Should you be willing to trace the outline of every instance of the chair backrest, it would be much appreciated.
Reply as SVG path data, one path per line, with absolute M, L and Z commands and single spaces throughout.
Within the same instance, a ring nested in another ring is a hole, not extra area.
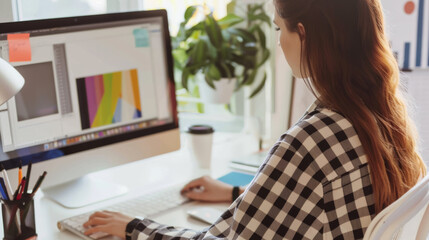
M 395 239 L 412 239 L 425 240 L 429 232 L 429 211 L 427 207 L 429 203 L 429 175 L 428 175 L 401 197 L 378 214 L 371 222 L 364 236 L 364 240 Z
M 422 217 L 421 223 L 420 223 L 418 231 L 416 238 L 417 239 L 421 240 L 422 239 L 427 240 L 427 238 L 429 234 L 429 207 L 426 207 L 426 209 L 423 216 Z

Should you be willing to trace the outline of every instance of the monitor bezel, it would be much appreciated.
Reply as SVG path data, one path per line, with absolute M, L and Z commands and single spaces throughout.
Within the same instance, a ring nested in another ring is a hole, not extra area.
M 161 125 L 125 133 L 78 144 L 64 147 L 57 148 L 64 152 L 64 156 L 97 148 L 146 136 L 157 133 L 179 128 L 178 123 L 177 105 L 175 91 L 175 87 L 171 39 L 169 32 L 167 13 L 165 9 L 160 10 L 140 11 L 104 14 L 96 15 L 70 17 L 14 22 L 0 23 L 0 34 L 16 33 L 39 30 L 66 27 L 70 27 L 91 24 L 103 23 L 159 17 L 162 17 L 163 31 L 163 35 L 167 67 L 168 87 L 170 100 L 170 104 L 173 122 Z M 36 153 L 25 156 L 25 158 L 21 157 L 14 158 L 0 162 L 6 169 L 18 168 L 20 164 L 27 165 L 32 157 L 40 153 Z M 39 162 L 43 162 L 57 158 L 41 159 L 31 161 L 34 163 Z

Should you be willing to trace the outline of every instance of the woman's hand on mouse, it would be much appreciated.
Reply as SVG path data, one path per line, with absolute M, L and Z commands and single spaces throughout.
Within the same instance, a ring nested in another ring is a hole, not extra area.
M 184 186 L 181 192 L 183 195 L 192 200 L 202 201 L 209 202 L 232 202 L 232 192 L 233 186 L 227 184 L 220 181 L 214 179 L 208 176 L 204 176 L 193 180 Z

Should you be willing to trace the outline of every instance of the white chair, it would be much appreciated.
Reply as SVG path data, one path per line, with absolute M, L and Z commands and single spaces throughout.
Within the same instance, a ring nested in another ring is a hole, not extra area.
M 409 240 L 413 239 L 420 240 L 426 240 L 429 232 L 429 210 L 428 206 L 429 202 L 429 175 L 428 175 L 401 197 L 378 214 L 371 222 L 364 236 L 364 240 L 378 240 L 405 239 Z

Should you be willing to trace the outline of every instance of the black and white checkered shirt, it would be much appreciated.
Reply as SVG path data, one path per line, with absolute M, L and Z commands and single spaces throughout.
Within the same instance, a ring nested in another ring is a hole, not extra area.
M 213 225 L 200 232 L 191 230 L 162 225 L 148 219 L 136 220 L 127 225 L 127 239 L 134 239 L 294 239 L 359 239 L 363 238 L 365 231 L 375 214 L 374 202 L 367 159 L 357 134 L 351 124 L 345 117 L 338 113 L 325 108 L 315 103 L 307 111 L 300 121 L 285 133 L 274 146 L 253 180 L 245 191 Z

